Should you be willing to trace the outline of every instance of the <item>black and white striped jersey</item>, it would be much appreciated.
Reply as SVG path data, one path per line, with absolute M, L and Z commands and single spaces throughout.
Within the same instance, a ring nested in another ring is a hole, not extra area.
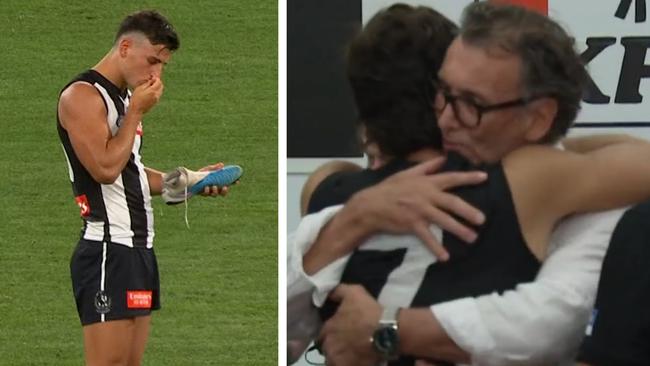
M 453 192 L 485 213 L 487 219 L 483 225 L 477 228 L 478 238 L 475 243 L 469 244 L 433 225 L 431 229 L 435 236 L 440 239 L 450 254 L 450 261 L 438 262 L 430 250 L 413 235 L 394 235 L 382 234 L 371 237 L 351 255 L 345 267 L 340 282 L 360 284 L 384 306 L 407 307 L 421 307 L 464 297 L 475 296 L 512 289 L 519 283 L 533 281 L 540 267 L 540 263 L 528 248 L 519 227 L 511 194 L 501 164 L 485 168 L 489 179 L 481 185 L 462 187 Z M 379 182 L 390 175 L 412 165 L 404 162 L 396 161 L 379 170 L 337 173 L 325 179 L 313 193 L 309 206 L 309 212 L 316 212 L 325 207 L 345 202 L 357 191 Z M 458 156 L 450 155 L 442 171 L 453 171 L 474 169 L 467 161 Z M 336 304 L 328 301 L 321 310 L 321 316 L 326 319 L 336 311 Z M 389 365 L 412 365 L 414 360 L 403 356 L 399 361 Z
M 95 181 L 79 160 L 72 146 L 67 132 L 62 126 L 57 113 L 57 129 L 67 161 L 74 196 L 84 222 L 81 237 L 88 240 L 110 242 L 133 247 L 152 247 L 154 235 L 154 220 L 148 179 L 141 161 L 140 150 L 142 142 L 142 125 L 138 128 L 130 157 L 125 167 L 113 184 L 101 184 Z M 106 122 L 113 137 L 119 131 L 120 125 L 128 107 L 131 94 L 129 90 L 121 90 L 95 70 L 89 70 L 76 77 L 65 86 L 62 91 L 75 82 L 85 82 L 94 86 L 104 102 L 106 109 Z

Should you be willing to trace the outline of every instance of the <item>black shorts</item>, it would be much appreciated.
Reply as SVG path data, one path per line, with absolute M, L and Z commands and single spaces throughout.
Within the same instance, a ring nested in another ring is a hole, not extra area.
M 650 365 L 650 224 L 650 201 L 627 211 L 620 220 L 613 234 L 603 265 L 594 309 L 577 360 L 590 365 L 627 366 Z
M 73 291 L 78 312 L 82 325 L 86 325 L 94 323 L 149 315 L 151 311 L 160 309 L 160 299 L 158 267 L 153 249 L 141 248 L 133 248 L 118 244 L 106 243 L 81 239 L 74 250 L 70 265 Z

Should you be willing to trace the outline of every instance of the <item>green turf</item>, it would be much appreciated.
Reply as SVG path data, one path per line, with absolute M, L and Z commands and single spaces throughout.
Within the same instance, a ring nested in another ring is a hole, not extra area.
M 60 88 L 74 75 L 95 64 L 111 46 L 115 30 L 122 17 L 135 9 L 156 8 L 168 16 L 181 36 L 181 47 L 165 70 L 165 93 L 160 103 L 145 117 L 143 159 L 147 166 L 165 170 L 181 164 L 194 169 L 217 160 L 244 166 L 244 177 L 225 199 L 196 198 L 189 203 L 190 230 L 185 227 L 182 206 L 166 207 L 157 197 L 154 203 L 157 234 L 155 244 L 161 273 L 163 310 L 155 314 L 144 365 L 276 365 L 277 357 L 277 2 L 270 1 L 236 0 L 220 1 L 104 1 L 4 0 L 0 2 L 0 31 L 3 46 L 0 55 L 0 170 L 3 175 L 0 198 L 0 365 L 79 365 L 83 363 L 81 330 L 72 298 L 68 264 L 81 224 L 72 196 L 66 166 L 55 128 L 56 101 Z

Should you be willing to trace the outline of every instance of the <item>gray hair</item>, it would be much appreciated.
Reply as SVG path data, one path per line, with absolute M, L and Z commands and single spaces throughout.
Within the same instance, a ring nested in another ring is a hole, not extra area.
M 545 15 L 517 6 L 497 5 L 486 2 L 478 2 L 470 5 L 465 9 L 461 23 L 460 34 L 463 41 L 471 45 L 483 48 L 496 48 L 520 56 L 522 63 L 522 86 L 524 97 L 530 98 L 539 97 L 552 97 L 558 102 L 558 110 L 550 130 L 541 142 L 546 143 L 554 142 L 564 136 L 573 123 L 578 113 L 588 75 L 583 62 L 574 47 L 574 39 L 558 24 Z

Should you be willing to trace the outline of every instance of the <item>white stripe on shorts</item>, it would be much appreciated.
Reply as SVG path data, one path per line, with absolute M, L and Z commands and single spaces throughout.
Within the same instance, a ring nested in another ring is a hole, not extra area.
M 105 269 L 106 256 L 107 248 L 107 244 L 104 240 L 103 244 L 102 255 L 101 271 L 101 275 L 100 290 L 103 292 L 105 289 L 105 274 L 106 276 Z M 100 316 L 101 322 L 105 322 L 105 315 L 103 312 Z

